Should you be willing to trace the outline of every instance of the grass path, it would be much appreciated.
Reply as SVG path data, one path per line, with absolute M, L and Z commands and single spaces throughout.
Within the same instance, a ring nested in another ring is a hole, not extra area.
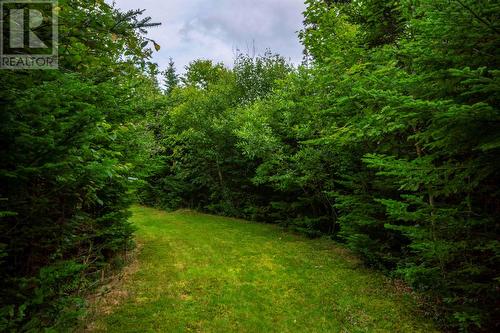
M 277 227 L 183 211 L 170 213 L 148 208 L 133 207 L 133 221 L 138 228 L 137 237 L 142 246 L 138 259 L 137 270 L 127 278 L 119 288 L 124 297 L 109 311 L 99 311 L 90 326 L 93 332 L 263 332 L 433 332 L 433 326 L 417 316 L 411 298 L 395 291 L 381 275 L 365 269 L 347 252 L 327 240 L 310 240 L 284 232 Z M 113 292 L 110 297 L 116 297 L 117 293 Z

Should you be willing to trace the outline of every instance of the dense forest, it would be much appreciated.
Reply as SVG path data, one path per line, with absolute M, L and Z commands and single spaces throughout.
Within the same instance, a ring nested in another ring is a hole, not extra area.
M 124 255 L 134 247 L 133 226 L 128 220 L 128 207 L 134 202 L 170 210 L 185 208 L 280 225 L 313 238 L 330 237 L 359 255 L 366 264 L 406 283 L 421 296 L 426 313 L 445 329 L 476 332 L 498 330 L 500 311 L 500 191 L 500 53 L 500 4 L 493 0 L 363 0 L 343 1 L 307 0 L 303 29 L 298 35 L 305 48 L 304 64 L 295 66 L 270 51 L 260 56 L 239 55 L 231 68 L 208 60 L 195 60 L 179 75 L 173 61 L 163 74 L 150 59 L 153 51 L 162 47 L 147 37 L 147 29 L 157 25 L 141 11 L 122 12 L 101 1 L 59 0 L 59 70 L 2 70 L 0 77 L 1 140 L 0 181 L 0 331 L 36 331 L 50 327 L 56 331 L 69 330 L 85 309 L 84 296 L 110 271 L 124 266 Z

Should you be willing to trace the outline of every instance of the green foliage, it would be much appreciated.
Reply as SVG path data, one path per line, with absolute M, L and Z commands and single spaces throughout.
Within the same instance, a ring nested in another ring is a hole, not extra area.
M 249 162 L 237 147 L 237 136 L 234 131 L 241 106 L 259 98 L 263 98 L 272 91 L 276 79 L 285 77 L 289 69 L 282 58 L 271 54 L 254 59 L 241 55 L 238 59 L 232 71 L 210 61 L 196 61 L 187 66 L 187 71 L 181 78 L 182 86 L 174 90 L 164 98 L 161 112 L 157 110 L 148 115 L 149 126 L 155 128 L 157 145 L 157 157 L 163 161 L 163 167 L 150 178 L 141 195 L 141 202 L 169 209 L 184 207 L 196 208 L 228 215 L 237 215 L 248 209 L 254 217 L 261 216 L 254 207 L 255 203 L 266 199 L 252 183 L 248 176 L 255 168 L 255 163 Z M 252 73 L 251 78 L 244 73 Z
M 179 76 L 176 72 L 175 64 L 172 59 L 171 57 L 169 63 L 169 64 L 167 69 L 163 72 L 164 77 L 165 91 L 166 94 L 171 94 L 174 88 L 175 89 L 179 84 Z
M 355 2 L 326 7 L 312 0 L 305 18 L 310 17 L 302 37 L 320 69 L 335 73 L 340 79 L 324 74 L 325 98 L 331 101 L 330 115 L 335 123 L 318 143 L 329 146 L 351 158 L 352 168 L 338 175 L 337 189 L 330 194 L 339 212 L 340 235 L 350 247 L 364 256 L 369 263 L 389 270 L 402 277 L 414 287 L 441 301 L 440 311 L 451 313 L 449 322 L 464 330 L 487 330 L 499 312 L 495 305 L 499 295 L 495 287 L 498 273 L 497 240 L 499 231 L 498 218 L 498 151 L 494 151 L 499 130 L 498 91 L 495 87 L 498 51 L 492 49 L 499 41 L 492 13 L 498 13 L 498 5 L 491 2 L 454 1 L 386 2 L 383 7 L 379 1 Z M 335 29 L 353 23 L 355 33 Z M 382 13 L 386 13 L 383 20 L 372 20 Z M 341 59 L 346 53 L 350 49 L 349 60 Z M 383 36 L 390 39 L 379 41 L 375 36 Z M 406 22 L 403 26 L 389 22 Z M 360 51 L 359 44 L 367 46 Z
M 404 280 L 429 298 L 435 316 L 443 325 L 464 331 L 486 331 L 495 329 L 495 320 L 498 316 L 499 218 L 500 147 L 499 78 L 499 5 L 494 1 L 453 0 L 341 1 L 308 0 L 301 39 L 306 49 L 306 65 L 293 69 L 277 57 L 269 55 L 259 58 L 239 57 L 232 71 L 203 60 L 189 66 L 182 88 L 171 94 L 162 113 L 159 143 L 167 167 L 149 179 L 150 197 L 162 202 L 163 208 L 192 207 L 223 214 L 275 222 L 310 235 L 328 234 L 340 240 L 363 257 L 367 263 Z
M 262 56 L 253 57 L 243 54 L 238 55 L 233 70 L 235 76 L 236 84 L 238 91 L 241 95 L 239 103 L 244 104 L 249 104 L 257 100 L 267 97 L 273 90 L 277 81 L 284 78 L 285 74 L 289 72 L 291 68 L 281 56 L 274 54 L 268 49 Z
M 129 222 L 127 209 L 133 198 L 131 191 L 138 186 L 136 179 L 146 177 L 151 137 L 138 120 L 137 103 L 146 103 L 158 90 L 148 76 L 148 72 L 155 67 L 146 61 L 151 52 L 141 46 L 144 38 L 139 32 L 151 26 L 150 19 L 138 18 L 142 11 L 121 13 L 103 2 L 98 2 L 90 9 L 84 1 L 59 1 L 60 71 L 2 71 L 0 99 L 1 118 L 0 205 L 0 331 L 38 331 L 51 328 L 57 331 L 69 330 L 84 308 L 82 297 L 111 265 L 113 258 L 131 248 L 133 228 Z
M 305 64 L 295 69 L 281 57 L 268 52 L 259 57 L 238 56 L 232 69 L 206 59 L 193 61 L 179 77 L 172 60 L 165 74 L 165 92 L 157 86 L 158 67 L 150 61 L 149 45 L 159 51 L 160 45 L 145 36 L 146 28 L 157 26 L 140 11 L 120 12 L 100 0 L 90 9 L 83 0 L 60 1 L 60 71 L 4 71 L 0 77 L 0 152 L 0 230 L 1 330 L 34 330 L 51 327 L 61 330 L 72 323 L 83 307 L 78 299 L 119 254 L 131 247 L 133 230 L 126 211 L 136 192 L 140 202 L 170 209 L 186 207 L 274 223 L 307 234 L 311 239 L 325 234 L 345 243 L 369 264 L 403 280 L 427 297 L 437 320 L 449 328 L 465 331 L 497 330 L 499 289 L 500 141 L 499 5 L 495 1 L 449 0 L 340 1 L 308 0 L 301 40 L 305 47 Z

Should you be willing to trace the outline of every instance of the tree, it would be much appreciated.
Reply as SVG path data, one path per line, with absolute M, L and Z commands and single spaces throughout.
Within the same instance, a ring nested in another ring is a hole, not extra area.
M 151 25 L 148 19 L 139 19 L 140 11 L 121 13 L 104 2 L 96 2 L 90 9 L 86 1 L 59 1 L 60 42 L 59 71 L 4 71 L 0 77 L 1 138 L 0 189 L 0 331 L 66 331 L 72 328 L 84 308 L 82 297 L 109 270 L 120 265 L 124 253 L 133 247 L 133 228 L 128 219 L 128 211 L 136 181 L 147 173 L 150 134 L 140 125 L 135 107 L 140 101 L 144 104 L 156 90 L 148 75 L 150 50 L 143 49 L 145 38 L 140 31 Z
M 498 310 L 499 222 L 499 140 L 498 69 L 499 49 L 497 5 L 490 1 L 459 0 L 338 1 L 308 0 L 301 39 L 311 60 L 307 66 L 292 69 L 280 57 L 269 54 L 256 58 L 240 55 L 232 70 L 205 60 L 192 62 L 182 80 L 185 86 L 175 92 L 162 114 L 161 145 L 167 163 L 163 170 L 150 179 L 152 191 L 149 196 L 172 208 L 188 206 L 216 213 L 274 222 L 314 237 L 328 235 L 342 242 L 362 257 L 367 265 L 379 268 L 391 276 L 401 278 L 426 298 L 427 309 L 445 326 L 464 331 L 494 331 Z
M 165 94 L 170 95 L 174 89 L 178 86 L 180 80 L 178 74 L 177 74 L 174 61 L 170 57 L 169 62 L 167 69 L 166 69 L 163 74 L 164 78 Z

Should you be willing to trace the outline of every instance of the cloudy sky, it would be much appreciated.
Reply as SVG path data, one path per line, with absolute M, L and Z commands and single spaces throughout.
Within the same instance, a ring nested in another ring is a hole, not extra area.
M 168 62 L 169 56 L 173 58 L 179 71 L 192 60 L 199 59 L 210 59 L 223 62 L 227 65 L 231 65 L 238 50 L 252 55 L 255 43 L 256 54 L 263 53 L 267 47 L 296 63 L 300 63 L 302 58 L 302 48 L 297 37 L 297 32 L 302 26 L 302 13 L 305 8 L 303 0 L 140 0 L 114 0 L 118 8 L 127 9 L 146 9 L 146 15 L 152 17 L 154 22 L 161 22 L 163 26 L 149 30 L 148 37 L 157 41 L 162 47 L 160 52 L 156 53 L 154 59 L 163 70 Z

